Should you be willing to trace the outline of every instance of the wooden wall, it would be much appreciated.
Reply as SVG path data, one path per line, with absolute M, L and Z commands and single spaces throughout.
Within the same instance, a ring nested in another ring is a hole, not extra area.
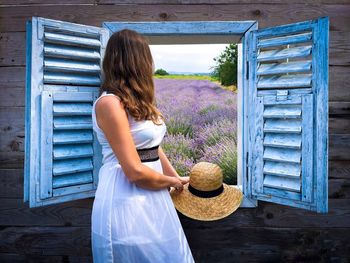
M 214 222 L 204 222 L 194 221 L 179 215 L 195 258 L 197 262 L 277 262 L 282 261 L 305 262 L 345 262 L 350 256 L 350 117 L 350 82 L 347 78 L 350 73 L 350 0 L 298 0 L 285 2 L 278 0 L 256 0 L 252 3 L 247 0 L 230 1 L 226 0 L 122 0 L 118 2 L 111 0 L 76 0 L 72 1 L 36 0 L 27 1 L 17 0 L 0 0 L 0 261 L 55 262 L 91 262 L 91 248 L 90 237 L 92 198 L 43 208 L 29 209 L 23 202 L 24 121 L 25 57 L 25 21 L 33 16 L 37 16 L 91 25 L 100 26 L 103 21 L 168 21 L 213 20 L 257 20 L 260 28 L 301 21 L 324 16 L 330 16 L 330 33 L 329 146 L 329 213 L 323 215 L 294 208 L 261 202 L 257 208 L 241 208 L 227 218 Z

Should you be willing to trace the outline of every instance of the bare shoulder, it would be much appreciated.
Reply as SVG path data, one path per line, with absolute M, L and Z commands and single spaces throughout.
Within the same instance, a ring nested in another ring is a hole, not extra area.
M 124 110 L 124 107 L 122 103 L 118 97 L 116 96 L 103 96 L 103 97 L 99 99 L 96 103 L 95 108 L 96 112 L 101 112 L 106 111 L 110 112 L 112 110 L 121 109 L 119 110 Z
M 123 103 L 120 101 L 118 97 L 114 96 L 103 96 L 103 97 L 99 99 L 96 103 L 95 108 L 97 123 L 101 128 L 105 126 L 104 123 L 108 126 L 111 126 L 108 124 L 112 124 L 118 123 L 122 125 L 126 125 L 128 122 L 127 114 L 124 107 Z

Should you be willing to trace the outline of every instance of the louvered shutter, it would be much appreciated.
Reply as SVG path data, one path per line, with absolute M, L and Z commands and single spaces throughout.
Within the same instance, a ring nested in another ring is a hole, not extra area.
M 249 149 L 248 177 L 251 188 L 251 197 L 260 200 L 321 212 L 328 212 L 328 73 L 328 18 L 321 18 L 316 20 L 252 31 L 250 35 L 249 54 Z
M 31 21 L 27 21 L 27 42 L 26 101 L 25 172 L 24 201 L 29 201 L 30 207 L 40 206 L 80 199 L 94 196 L 98 181 L 98 174 L 102 159 L 100 146 L 92 128 L 92 105 L 98 96 L 99 88 L 101 81 L 101 63 L 109 35 L 108 29 L 82 25 L 38 17 L 33 17 Z

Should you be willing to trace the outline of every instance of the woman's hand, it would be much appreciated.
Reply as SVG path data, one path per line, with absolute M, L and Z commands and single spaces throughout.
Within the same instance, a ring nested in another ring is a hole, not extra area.
M 181 185 L 179 184 L 171 187 L 175 187 L 176 190 L 181 191 L 183 190 L 183 185 L 184 185 L 189 182 L 189 176 L 183 176 L 185 177 L 177 176 L 178 177 L 174 177 L 178 179 L 181 184 Z M 169 192 L 170 191 L 170 187 L 168 187 Z
M 172 177 L 173 182 L 171 186 L 172 187 L 176 188 L 175 189 L 175 190 L 180 191 L 184 190 L 183 189 L 183 180 L 182 182 L 181 178 L 176 177 Z M 169 192 L 170 191 L 170 187 L 168 187 Z
M 179 177 L 179 178 L 181 181 L 183 185 L 189 182 L 189 176 L 185 176 L 183 177 Z

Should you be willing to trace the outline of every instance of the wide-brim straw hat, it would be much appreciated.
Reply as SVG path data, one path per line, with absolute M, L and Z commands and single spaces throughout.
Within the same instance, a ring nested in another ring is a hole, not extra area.
M 170 194 L 176 209 L 184 215 L 190 218 L 203 221 L 209 221 L 221 219 L 233 213 L 240 205 L 243 199 L 243 194 L 237 186 L 233 186 L 223 183 L 223 177 L 222 170 L 218 165 L 207 162 L 199 162 L 192 167 L 189 176 L 189 183 L 185 184 L 183 191 L 178 191 L 173 188 L 171 189 Z

